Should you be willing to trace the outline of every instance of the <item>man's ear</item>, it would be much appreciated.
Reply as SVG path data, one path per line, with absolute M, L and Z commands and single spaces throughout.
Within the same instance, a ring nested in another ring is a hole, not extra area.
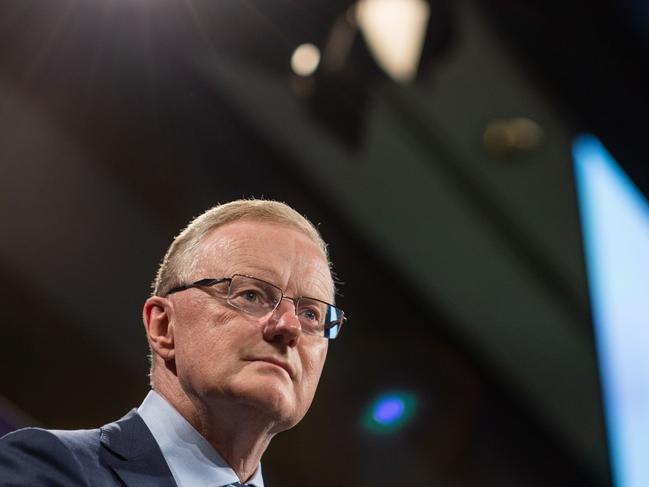
M 153 296 L 146 300 L 143 309 L 143 319 L 149 343 L 153 353 L 158 355 L 166 362 L 175 358 L 174 324 L 173 321 L 173 308 L 171 303 L 168 299 L 157 296 Z

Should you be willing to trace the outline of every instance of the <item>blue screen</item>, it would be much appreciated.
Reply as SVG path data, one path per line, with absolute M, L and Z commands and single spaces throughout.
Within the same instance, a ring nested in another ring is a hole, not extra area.
M 573 151 L 577 188 L 581 217 L 592 310 L 605 406 L 614 483 L 616 487 L 649 487 L 649 203 L 595 136 L 583 135 L 574 140 Z

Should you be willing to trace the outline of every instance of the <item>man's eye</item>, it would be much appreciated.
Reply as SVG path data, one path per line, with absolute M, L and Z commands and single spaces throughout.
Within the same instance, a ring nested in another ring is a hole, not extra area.
M 305 309 L 302 314 L 307 320 L 317 322 L 319 319 L 319 315 L 316 310 L 311 309 Z
M 249 290 L 250 291 L 245 291 L 243 294 L 244 299 L 249 302 L 254 303 L 261 301 L 261 297 L 259 293 L 255 291 Z

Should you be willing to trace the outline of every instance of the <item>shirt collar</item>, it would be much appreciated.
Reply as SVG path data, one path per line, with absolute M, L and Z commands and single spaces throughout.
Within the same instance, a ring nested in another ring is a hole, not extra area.
M 234 471 L 207 440 L 172 406 L 160 395 L 151 389 L 137 412 L 142 418 L 157 442 L 178 486 L 183 487 L 199 485 L 211 485 L 224 486 L 240 481 Z M 255 487 L 264 487 L 260 463 L 254 474 L 247 483 Z

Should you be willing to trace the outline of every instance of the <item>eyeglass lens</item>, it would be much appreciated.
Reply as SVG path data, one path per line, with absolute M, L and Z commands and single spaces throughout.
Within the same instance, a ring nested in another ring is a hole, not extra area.
M 278 305 L 283 296 L 282 290 L 274 285 L 255 278 L 235 274 L 231 280 L 227 299 L 231 305 L 253 316 L 261 317 L 273 311 Z M 315 299 L 302 297 L 297 300 L 296 307 L 296 313 L 303 331 L 310 334 L 320 335 L 332 339 L 339 333 L 341 311 L 334 306 Z

